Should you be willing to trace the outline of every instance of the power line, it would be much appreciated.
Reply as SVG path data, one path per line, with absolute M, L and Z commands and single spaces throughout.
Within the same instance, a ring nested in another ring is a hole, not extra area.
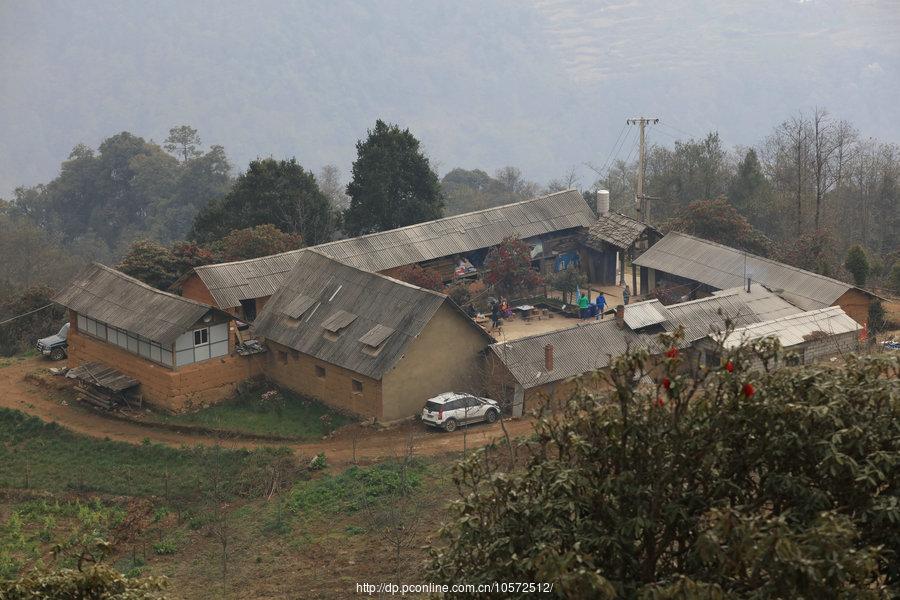
M 627 123 L 623 125 L 608 155 L 601 168 L 601 172 L 607 171 L 607 168 L 615 152 L 623 133 L 625 132 L 627 127 Z
M 666 123 L 660 122 L 659 125 L 672 129 L 682 134 L 690 137 L 691 138 L 698 139 L 701 137 L 694 134 L 678 128 L 672 125 Z
M 13 317 L 6 320 L 0 322 L 0 326 L 28 315 L 38 312 L 54 305 L 50 303 L 39 308 Z
M 664 130 L 657 127 L 651 126 L 650 128 L 651 130 L 657 132 L 655 133 L 660 133 L 669 137 L 679 142 L 681 138 L 670 133 Z
M 628 154 L 624 162 L 625 162 L 626 166 L 628 164 L 631 157 L 638 145 L 639 139 L 640 138 L 636 137 Z

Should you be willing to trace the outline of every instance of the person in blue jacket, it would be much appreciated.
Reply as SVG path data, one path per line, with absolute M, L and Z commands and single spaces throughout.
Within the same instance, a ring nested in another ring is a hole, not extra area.
M 601 320 L 603 317 L 603 312 L 607 303 L 604 293 L 600 291 L 596 299 L 597 316 L 597 320 Z

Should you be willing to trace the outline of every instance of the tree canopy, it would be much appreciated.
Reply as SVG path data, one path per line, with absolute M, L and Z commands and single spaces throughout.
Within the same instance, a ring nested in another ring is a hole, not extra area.
M 644 350 L 616 358 L 607 378 L 609 393 L 576 392 L 558 415 L 538 421 L 533 437 L 521 443 L 501 443 L 462 462 L 453 475 L 460 497 L 453 507 L 455 519 L 442 531 L 443 541 L 435 550 L 431 572 L 436 581 L 482 583 L 494 581 L 553 582 L 554 597 L 607 598 L 888 598 L 900 592 L 900 528 L 900 462 L 897 451 L 900 417 L 898 381 L 900 361 L 896 356 L 849 357 L 845 364 L 757 370 L 750 367 L 758 360 L 770 366 L 781 356 L 777 343 L 766 342 L 724 353 L 720 366 L 690 369 L 674 346 L 655 367 Z M 656 378 L 653 386 L 639 383 L 649 372 Z M 532 597 L 523 591 L 505 597 Z
M 233 261 L 250 259 L 294 250 L 300 248 L 303 244 L 302 239 L 299 234 L 284 233 L 270 223 L 232 231 L 219 241 L 213 244 L 215 254 L 220 261 Z
M 691 203 L 674 218 L 665 223 L 666 228 L 683 232 L 763 256 L 769 255 L 772 250 L 772 243 L 761 233 L 753 228 L 747 219 L 723 197 L 712 200 L 699 200 Z
M 442 217 L 444 203 L 438 179 L 427 158 L 420 149 L 420 143 L 408 129 L 401 130 L 398 125 L 390 125 L 379 119 L 364 141 L 357 141 L 357 158 L 352 167 L 352 179 L 347 188 L 347 192 L 350 197 L 350 206 L 344 214 L 344 226 L 347 233 L 354 236 L 401 227 Z
M 864 286 L 870 271 L 870 265 L 862 246 L 855 245 L 849 249 L 845 262 L 845 268 L 853 275 L 854 283 L 858 286 Z
M 284 233 L 297 234 L 310 246 L 331 240 L 333 228 L 332 208 L 328 199 L 319 188 L 314 175 L 302 167 L 295 159 L 279 161 L 271 158 L 252 161 L 246 172 L 238 176 L 231 191 L 223 197 L 211 202 L 196 215 L 190 237 L 204 244 L 224 237 L 231 231 L 261 225 L 272 224 Z
M 433 269 L 424 268 L 416 264 L 400 267 L 391 274 L 395 278 L 420 287 L 436 291 L 442 291 L 445 287 L 442 279 L 439 273 Z
M 8 211 L 13 217 L 24 217 L 49 234 L 60 236 L 63 243 L 68 244 L 92 238 L 103 244 L 103 251 L 115 252 L 135 238 L 150 234 L 161 242 L 183 238 L 195 213 L 208 202 L 223 195 L 230 185 L 229 164 L 221 146 L 214 146 L 202 155 L 195 145 L 182 163 L 158 146 L 126 131 L 105 139 L 96 151 L 82 144 L 77 145 L 62 164 L 60 174 L 46 185 L 17 189 Z
M 524 242 L 516 238 L 506 238 L 488 252 L 484 264 L 486 271 L 484 279 L 487 284 L 495 286 L 500 293 L 508 296 L 529 291 L 543 283 L 543 277 L 531 267 L 531 248 Z

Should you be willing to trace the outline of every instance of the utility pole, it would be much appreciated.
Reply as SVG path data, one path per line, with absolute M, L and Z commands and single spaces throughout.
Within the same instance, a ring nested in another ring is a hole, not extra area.
M 638 204 L 638 209 L 641 214 L 641 220 L 646 223 L 650 223 L 650 197 L 644 195 L 643 190 L 645 171 L 645 126 L 648 124 L 655 124 L 659 122 L 658 118 L 638 117 L 626 120 L 627 125 L 639 125 L 639 164 L 636 187 L 636 201 Z

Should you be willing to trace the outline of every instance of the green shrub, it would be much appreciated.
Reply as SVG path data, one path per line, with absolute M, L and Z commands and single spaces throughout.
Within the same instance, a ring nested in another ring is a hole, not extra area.
M 295 484 L 289 493 L 286 503 L 289 510 L 295 513 L 318 512 L 336 512 L 351 513 L 357 511 L 373 501 L 397 494 L 415 490 L 421 485 L 422 477 L 426 470 L 424 463 L 413 459 L 407 463 L 389 462 L 367 467 L 353 466 L 336 475 L 330 475 Z
M 170 555 L 175 553 L 178 547 L 177 543 L 174 539 L 166 538 L 152 545 L 155 554 L 160 555 Z

